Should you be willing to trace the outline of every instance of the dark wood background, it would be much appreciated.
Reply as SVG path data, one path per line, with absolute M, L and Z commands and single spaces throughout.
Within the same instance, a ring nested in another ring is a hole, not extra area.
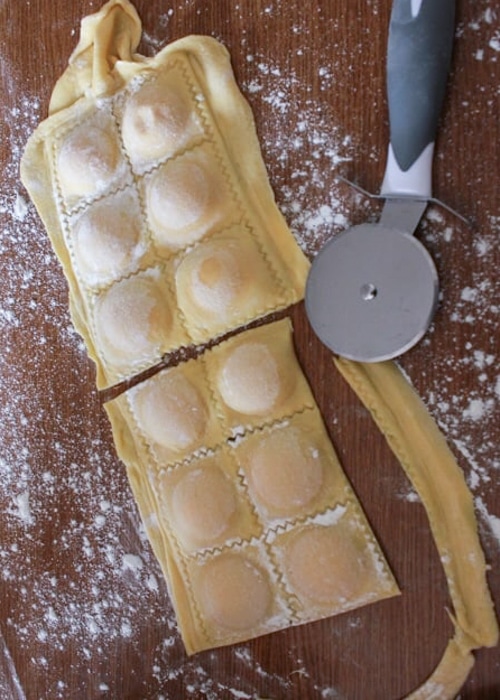
M 333 368 L 330 355 L 311 334 L 301 304 L 292 310 L 298 356 L 310 381 L 334 443 L 400 584 L 403 596 L 334 618 L 277 633 L 242 645 L 186 657 L 175 626 L 167 591 L 140 524 L 94 383 L 94 370 L 68 320 L 66 284 L 41 224 L 18 179 L 19 158 L 29 133 L 45 115 L 51 90 L 77 41 L 81 17 L 101 7 L 91 0 L 2 0 L 0 5 L 2 93 L 0 126 L 2 163 L 0 254 L 0 697 L 32 700 L 98 698 L 134 699 L 233 698 L 395 700 L 419 685 L 436 665 L 450 635 L 447 586 L 422 507 L 371 420 Z M 139 51 L 150 56 L 170 41 L 191 33 L 209 33 L 230 49 L 237 79 L 253 108 L 265 159 L 277 199 L 298 238 L 312 256 L 331 233 L 377 215 L 381 207 L 334 180 L 338 172 L 377 192 L 382 181 L 388 132 L 384 87 L 384 65 L 390 0 L 264 0 L 178 0 L 173 4 L 156 0 L 136 0 L 145 33 Z M 457 0 L 457 32 L 451 76 L 438 139 L 433 192 L 471 221 L 470 227 L 433 205 L 418 233 L 438 263 L 443 299 L 430 335 L 400 362 L 438 421 L 468 478 L 477 505 L 481 537 L 491 569 L 489 583 L 500 606 L 500 527 L 498 279 L 500 222 L 499 161 L 500 10 L 494 0 Z M 480 650 L 474 670 L 460 696 L 463 700 L 500 698 L 500 651 Z

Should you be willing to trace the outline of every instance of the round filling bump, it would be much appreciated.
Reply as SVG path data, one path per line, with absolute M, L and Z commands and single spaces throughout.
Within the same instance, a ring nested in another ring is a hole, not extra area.
M 238 246 L 230 242 L 202 243 L 185 256 L 177 268 L 176 281 L 181 305 L 188 307 L 192 305 L 201 315 L 208 314 L 222 319 L 231 317 L 236 313 L 241 313 L 241 301 L 248 289 L 248 278 L 250 272 L 238 254 Z
M 284 387 L 282 381 L 277 360 L 267 345 L 262 343 L 251 342 L 239 345 L 229 353 L 221 369 L 218 379 L 218 388 L 225 403 L 233 410 L 251 415 L 261 415 L 276 407 L 283 398 Z
M 311 527 L 303 530 L 287 545 L 285 552 L 285 565 L 288 577 L 292 585 L 299 594 L 313 603 L 324 605 L 343 605 L 359 596 L 366 580 L 368 565 L 365 552 L 359 550 L 359 545 L 350 538 L 348 529 L 336 526 L 328 527 Z
M 94 316 L 96 333 L 108 361 L 112 364 L 123 365 L 136 364 L 144 359 L 160 352 L 168 337 L 172 324 L 172 317 L 160 287 L 152 277 L 136 276 L 118 282 L 103 294 L 96 305 Z
M 150 83 L 143 86 L 128 99 L 124 111 L 122 125 L 122 135 L 125 146 L 133 158 L 140 160 L 156 160 L 170 155 L 178 149 L 189 126 L 191 114 L 191 106 L 188 100 L 171 86 L 164 82 L 160 83 Z
M 193 158 L 184 157 L 172 160 L 156 172 L 148 184 L 147 198 L 148 216 L 152 229 L 158 244 L 174 248 L 180 248 L 199 239 L 205 232 L 206 220 L 210 213 L 211 189 L 209 176 L 204 166 Z
M 244 556 L 237 553 L 226 553 L 211 560 L 203 567 L 199 582 L 199 592 L 201 607 L 207 618 L 213 623 L 233 632 L 243 632 L 263 623 L 269 614 L 272 603 L 272 590 L 266 573 Z
M 140 221 L 134 209 L 129 206 L 129 200 L 123 199 L 112 199 L 97 203 L 83 214 L 77 222 L 73 231 L 75 257 L 80 271 L 87 279 L 100 281 L 118 276 L 128 269 L 137 254 L 140 237 Z
M 177 483 L 172 492 L 171 499 L 171 512 L 179 537 L 183 542 L 197 546 L 208 546 L 215 543 L 228 530 L 233 516 L 237 509 L 237 497 L 233 486 L 230 480 L 217 465 L 204 463 L 201 467 L 187 471 Z
M 120 149 L 114 135 L 95 125 L 82 124 L 70 132 L 62 144 L 58 156 L 57 166 L 60 180 L 65 194 L 70 196 L 89 197 L 101 192 L 107 187 L 113 179 L 121 159 Z
M 198 390 L 181 371 L 165 371 L 146 381 L 137 391 L 134 398 L 134 408 L 140 426 L 149 438 L 161 446 L 177 451 L 189 449 L 199 441 L 204 433 L 208 417 L 207 408 Z
M 308 442 L 297 428 L 285 428 L 271 433 L 260 440 L 250 452 L 248 459 L 248 475 L 251 486 L 258 500 L 268 508 L 272 514 L 284 516 L 292 515 L 306 506 L 318 495 L 323 484 L 323 468 L 319 450 Z

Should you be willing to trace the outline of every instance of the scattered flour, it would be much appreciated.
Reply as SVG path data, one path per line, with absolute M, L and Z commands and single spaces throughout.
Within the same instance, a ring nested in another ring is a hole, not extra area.
M 489 528 L 490 533 L 494 538 L 496 542 L 496 546 L 500 548 L 500 516 L 490 513 L 487 506 L 482 498 L 478 497 L 475 501 L 476 507 L 479 512 L 483 518 L 485 522 Z
M 45 668 L 49 678 L 52 671 L 47 659 L 72 650 L 75 664 L 85 669 L 94 658 L 106 658 L 115 642 L 135 648 L 134 632 L 148 620 L 151 628 L 168 629 L 174 619 L 163 580 L 130 497 L 124 471 L 112 448 L 106 420 L 96 394 L 82 403 L 77 390 L 73 396 L 74 416 L 65 422 L 60 415 L 59 396 L 68 389 L 57 378 L 68 371 L 78 385 L 79 372 L 90 372 L 84 349 L 68 318 L 66 285 L 47 238 L 18 180 L 19 161 L 27 138 L 41 118 L 38 98 L 27 94 L 5 115 L 9 124 L 12 158 L 3 171 L 4 185 L 0 198 L 0 258 L 3 266 L 0 305 L 0 420 L 3 428 L 0 446 L 0 512 L 2 536 L 0 544 L 0 582 L 7 627 L 0 631 L 0 640 L 9 655 L 9 680 L 11 695 L 4 693 L 0 677 L 1 697 L 24 697 L 16 670 L 20 649 L 30 650 L 22 662 Z M 51 698 L 68 698 L 65 680 L 53 678 Z M 105 695 L 110 686 L 104 678 L 95 687 Z M 62 368 L 60 357 L 67 353 L 69 366 Z M 20 688 L 16 696 L 11 689 Z
M 297 101 L 294 97 L 294 91 L 301 83 L 301 79 L 292 71 L 285 72 L 262 55 L 249 55 L 246 59 L 257 67 L 253 78 L 241 86 L 247 93 L 254 109 L 258 111 L 261 103 L 271 106 L 274 121 L 266 124 L 267 129 L 260 134 L 265 161 L 268 166 L 279 205 L 301 247 L 313 256 L 331 236 L 348 226 L 350 222 L 349 214 L 355 200 L 361 204 L 358 194 L 343 183 L 338 182 L 331 186 L 331 171 L 342 172 L 342 166 L 353 159 L 353 146 L 351 137 L 342 133 L 335 123 L 326 103 L 322 104 L 316 100 L 308 99 Z M 332 73 L 321 70 L 320 74 L 321 80 L 332 80 Z M 291 163 L 297 164 L 290 172 Z
M 79 391 L 73 389 L 74 416 L 65 424 L 59 411 L 60 392 L 73 390 L 64 384 L 65 372 L 77 385 L 80 374 L 89 371 L 85 351 L 69 320 L 65 281 L 33 209 L 18 181 L 19 160 L 27 138 L 43 116 L 38 96 L 24 92 L 14 106 L 3 108 L 12 158 L 3 168 L 3 187 L 0 196 L 0 257 L 2 268 L 0 307 L 0 418 L 3 436 L 0 445 L 0 582 L 7 627 L 0 631 L 1 668 L 0 695 L 21 700 L 26 698 L 14 662 L 20 657 L 50 679 L 50 698 L 68 700 L 67 680 L 51 675 L 54 657 L 71 652 L 75 669 L 89 677 L 80 694 L 106 697 L 113 689 L 113 679 L 93 677 L 91 670 L 114 654 L 119 658 L 126 652 L 141 655 L 136 632 L 146 626 L 163 638 L 154 650 L 153 666 L 144 673 L 156 680 L 156 700 L 169 700 L 171 688 L 182 679 L 185 697 L 254 699 L 264 686 L 274 689 L 275 698 L 289 696 L 296 679 L 309 674 L 305 661 L 292 651 L 288 678 L 272 674 L 246 645 L 231 648 L 234 688 L 219 682 L 211 671 L 216 665 L 216 654 L 207 654 L 203 661 L 184 658 L 162 574 L 152 554 L 130 494 L 124 471 L 112 448 L 106 418 L 95 394 L 82 401 Z M 249 78 L 241 85 L 256 112 L 261 105 L 271 106 L 271 120 L 261 126 L 262 148 L 280 206 L 302 248 L 313 256 L 331 235 L 351 224 L 351 213 L 369 212 L 372 204 L 341 182 L 330 186 L 332 170 L 341 173 L 343 166 L 356 158 L 356 145 L 350 135 L 342 132 L 328 108 L 326 92 L 336 86 L 336 67 L 318 62 L 317 76 L 326 101 L 292 100 L 293 89 L 302 87 L 303 77 L 276 62 L 269 52 L 252 50 L 245 36 L 243 42 Z M 471 280 L 456 292 L 452 323 L 470 329 L 470 339 L 451 361 L 441 357 L 442 373 L 426 386 L 424 399 L 463 460 L 481 521 L 496 543 L 500 545 L 500 517 L 490 511 L 487 495 L 493 481 L 497 484 L 500 471 L 496 435 L 500 389 L 498 348 L 477 345 L 474 324 L 498 333 L 498 288 L 477 267 Z M 458 32 L 462 35 L 488 27 L 486 44 L 474 48 L 475 60 L 496 62 L 500 48 L 497 9 L 479 2 L 476 19 Z M 193 0 L 183 0 L 158 18 L 157 33 L 146 33 L 143 42 L 150 55 L 159 49 L 174 14 L 193 11 Z M 495 211 L 489 218 L 490 227 L 474 239 L 474 253 L 479 260 L 491 254 L 500 237 L 500 218 Z M 428 243 L 439 237 L 453 244 L 453 231 L 437 208 L 430 208 L 423 228 Z M 468 372 L 470 392 L 466 395 L 456 393 L 453 380 L 457 372 Z M 335 688 L 315 686 L 318 698 L 340 698 Z M 283 0 L 275 0 L 262 9 L 269 18 L 283 7 Z M 236 687 L 240 672 L 251 669 L 255 681 Z M 297 20 L 293 33 L 306 36 L 305 25 Z M 398 496 L 412 502 L 419 499 L 413 491 Z M 61 356 L 67 356 L 68 367 L 60 367 Z M 206 6 L 199 6 L 196 15 L 208 11 Z M 19 347 L 26 350 L 19 363 Z

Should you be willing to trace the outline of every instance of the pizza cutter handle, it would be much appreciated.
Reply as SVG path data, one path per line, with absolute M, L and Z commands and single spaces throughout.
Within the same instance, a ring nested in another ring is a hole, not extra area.
M 387 64 L 387 84 L 390 130 L 390 141 L 386 169 L 381 190 L 381 196 L 406 196 L 428 200 L 432 195 L 432 163 L 435 139 L 450 66 L 455 24 L 455 0 L 394 0 L 389 29 Z

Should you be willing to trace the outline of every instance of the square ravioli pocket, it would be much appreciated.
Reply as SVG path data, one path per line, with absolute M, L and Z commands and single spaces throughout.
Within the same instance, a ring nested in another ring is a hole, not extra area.
M 290 416 L 296 412 L 315 405 L 313 395 L 296 359 L 292 338 L 292 327 L 288 318 L 240 333 L 206 353 L 207 370 L 220 418 L 228 435 L 236 435 Z
M 223 229 L 241 219 L 243 212 L 231 183 L 222 155 L 208 141 L 166 161 L 144 176 L 140 186 L 148 223 L 156 249 L 164 256 L 185 248 L 206 236 L 209 232 Z
M 146 269 L 121 279 L 90 297 L 89 324 L 87 334 L 94 347 L 95 355 L 109 379 L 114 382 L 128 378 L 131 372 L 138 373 L 156 363 L 165 353 L 188 343 L 188 337 L 183 327 L 172 290 L 169 285 L 168 264 Z
M 69 114 L 66 123 L 62 123 L 54 135 L 52 145 L 53 152 L 52 171 L 55 186 L 60 193 L 63 211 L 70 212 L 75 209 L 87 206 L 107 192 L 122 188 L 131 182 L 131 173 L 126 159 L 123 154 L 118 132 L 109 101 L 104 101 L 98 109 L 91 103 L 83 114 L 79 113 L 77 119 Z
M 397 587 L 383 555 L 357 500 L 351 497 L 345 504 L 334 507 L 320 515 L 296 524 L 288 529 L 271 534 L 272 547 L 276 564 L 284 586 L 290 595 L 291 605 L 298 619 L 303 622 L 337 614 L 395 595 Z
M 117 100 L 116 111 L 123 144 L 135 174 L 142 174 L 166 159 L 170 158 L 204 139 L 206 117 L 203 111 L 203 99 L 185 61 L 180 59 L 172 61 L 169 71 L 155 72 L 137 77 Z
M 170 464 L 184 461 L 196 452 L 204 452 L 215 447 L 223 442 L 223 433 L 212 407 L 213 401 L 206 378 L 206 372 L 202 360 L 191 360 L 176 367 L 162 370 L 127 391 L 107 405 L 118 407 L 125 421 L 129 424 L 138 444 L 137 448 L 146 460 L 150 457 L 156 464 L 158 470 Z
M 321 416 L 316 408 L 301 411 L 286 419 L 244 436 L 233 446 L 233 455 L 247 486 L 249 495 L 263 522 L 270 528 L 276 528 L 304 513 L 317 514 L 337 503 L 343 503 L 352 492 L 324 427 Z
M 230 548 L 225 548 L 205 557 L 188 561 L 186 571 L 190 581 L 188 597 L 190 601 L 190 611 L 181 618 L 186 634 L 187 645 L 194 644 L 202 648 L 216 647 L 239 642 L 284 628 L 292 624 L 293 614 L 285 596 L 281 594 L 277 571 L 265 546 L 256 539 Z
M 65 233 L 66 244 L 70 253 L 74 270 L 82 289 L 87 290 L 104 287 L 137 271 L 141 265 L 145 265 L 145 255 L 149 246 L 146 230 L 143 225 L 140 203 L 136 192 L 131 187 L 102 198 L 93 206 L 80 211 L 68 218 L 68 227 Z
M 248 227 L 242 224 L 229 228 L 198 243 L 178 258 L 175 264 L 175 284 L 178 305 L 184 317 L 187 330 L 194 343 L 200 343 L 223 332 L 228 328 L 238 327 L 251 319 L 263 316 L 276 308 L 287 306 L 291 297 L 278 278 Z
M 160 517 L 184 555 L 192 554 L 226 547 L 243 540 L 247 541 L 262 534 L 262 527 L 251 506 L 237 473 L 237 467 L 223 447 L 212 452 L 199 456 L 187 462 L 174 465 L 157 473 L 154 479 L 155 486 L 158 497 Z

